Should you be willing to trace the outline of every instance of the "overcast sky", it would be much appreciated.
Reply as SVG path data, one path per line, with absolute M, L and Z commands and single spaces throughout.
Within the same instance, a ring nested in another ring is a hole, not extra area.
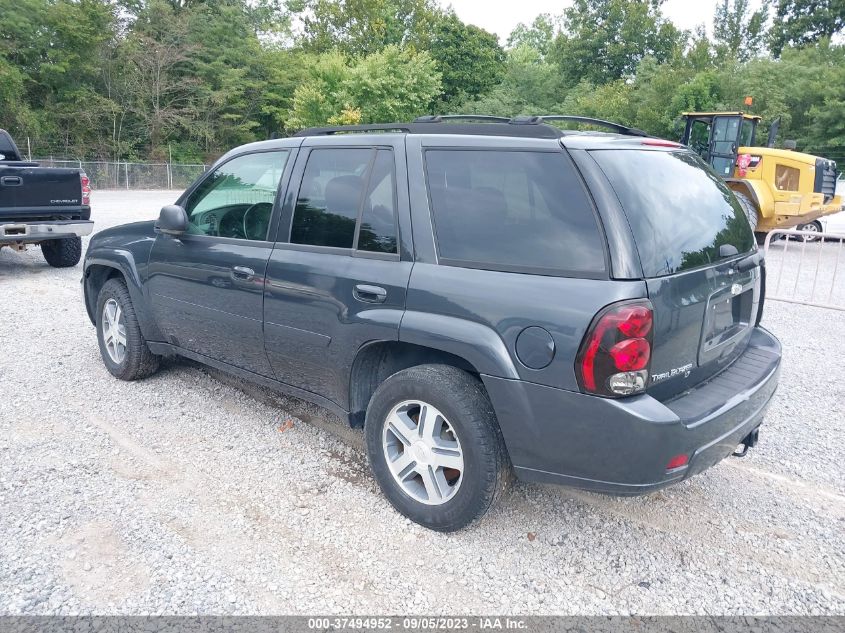
M 498 35 L 503 44 L 513 28 L 520 22 L 530 23 L 540 13 L 560 14 L 571 2 L 567 0 L 439 0 L 445 6 L 451 4 L 458 16 L 464 21 L 478 26 Z M 663 6 L 663 12 L 681 29 L 690 29 L 703 22 L 711 30 L 712 15 L 719 0 L 666 0 Z M 752 6 L 756 9 L 761 0 L 752 0 Z

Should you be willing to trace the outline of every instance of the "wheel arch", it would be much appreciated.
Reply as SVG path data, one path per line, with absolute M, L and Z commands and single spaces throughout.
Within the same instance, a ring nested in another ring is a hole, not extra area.
M 726 181 L 729 187 L 732 191 L 742 193 L 748 197 L 754 204 L 758 211 L 760 217 L 770 218 L 774 216 L 774 199 L 769 189 L 763 182 L 750 180 L 736 179 L 727 179 Z
M 96 306 L 99 293 L 104 284 L 111 279 L 116 278 L 122 279 L 126 285 L 142 332 L 146 340 L 150 341 L 163 340 L 159 330 L 147 307 L 140 279 L 132 253 L 128 251 L 115 250 L 109 252 L 107 256 L 94 254 L 86 257 L 83 275 L 83 291 L 86 310 L 92 323 L 96 325 Z
M 369 401 L 378 386 L 390 375 L 413 366 L 433 363 L 455 366 L 481 379 L 483 375 L 490 375 L 518 380 L 519 375 L 505 344 L 497 333 L 485 325 L 456 317 L 411 311 L 406 311 L 402 319 L 398 341 L 372 341 L 361 347 L 352 363 L 349 380 L 349 400 L 350 422 L 354 427 L 362 424 Z
M 370 401 L 377 388 L 391 375 L 408 368 L 428 364 L 441 364 L 457 367 L 477 377 L 481 376 L 479 369 L 466 359 L 460 356 L 438 349 L 400 341 L 372 341 L 360 348 L 352 364 L 349 381 L 349 420 L 351 425 L 356 427 L 363 426 L 365 414 Z

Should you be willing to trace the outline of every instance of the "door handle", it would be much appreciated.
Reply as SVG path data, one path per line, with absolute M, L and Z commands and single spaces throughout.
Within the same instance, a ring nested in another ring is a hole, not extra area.
M 5 176 L 0 179 L 0 185 L 7 186 L 18 186 L 22 185 L 22 178 L 18 176 Z
M 251 268 L 240 266 L 233 266 L 232 269 L 232 276 L 238 279 L 247 280 L 251 280 L 255 275 L 255 271 Z
M 359 284 L 354 287 L 353 294 L 356 299 L 363 302 L 374 303 L 384 303 L 387 297 L 387 289 L 377 286 L 363 284 Z

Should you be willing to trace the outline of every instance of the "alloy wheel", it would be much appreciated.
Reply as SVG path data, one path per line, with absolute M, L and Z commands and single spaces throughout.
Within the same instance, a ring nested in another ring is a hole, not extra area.
M 101 324 L 103 339 L 107 352 L 112 361 L 117 364 L 121 364 L 126 357 L 127 349 L 126 326 L 125 318 L 121 307 L 115 299 L 111 298 L 104 303 Z
M 462 447 L 454 429 L 443 414 L 432 405 L 422 401 L 411 400 L 401 402 L 391 410 L 384 425 L 382 437 L 383 450 L 390 472 L 403 491 L 417 501 L 429 505 L 440 505 L 450 500 L 457 492 L 463 479 L 464 463 Z

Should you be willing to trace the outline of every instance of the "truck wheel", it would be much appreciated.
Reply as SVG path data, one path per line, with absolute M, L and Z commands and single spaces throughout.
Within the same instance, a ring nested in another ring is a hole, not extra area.
M 105 366 L 112 375 L 120 379 L 129 381 L 147 377 L 155 372 L 159 365 L 159 358 L 150 351 L 140 329 L 127 288 L 123 280 L 114 278 L 105 283 L 99 293 L 97 303 L 97 334 L 99 347 Z
M 753 201 L 747 196 L 741 192 L 734 191 L 734 194 L 747 217 L 752 230 L 752 231 L 756 231 L 759 220 L 759 212 Z
M 58 268 L 72 267 L 77 265 L 81 258 L 81 237 L 68 238 L 49 240 L 41 242 L 42 253 L 45 259 L 50 266 Z
M 398 372 L 381 384 L 372 397 L 366 413 L 365 431 L 369 461 L 380 488 L 394 508 L 413 521 L 431 529 L 446 532 L 459 530 L 482 516 L 505 489 L 509 480 L 510 465 L 493 408 L 481 383 L 465 371 L 446 365 L 422 365 Z

